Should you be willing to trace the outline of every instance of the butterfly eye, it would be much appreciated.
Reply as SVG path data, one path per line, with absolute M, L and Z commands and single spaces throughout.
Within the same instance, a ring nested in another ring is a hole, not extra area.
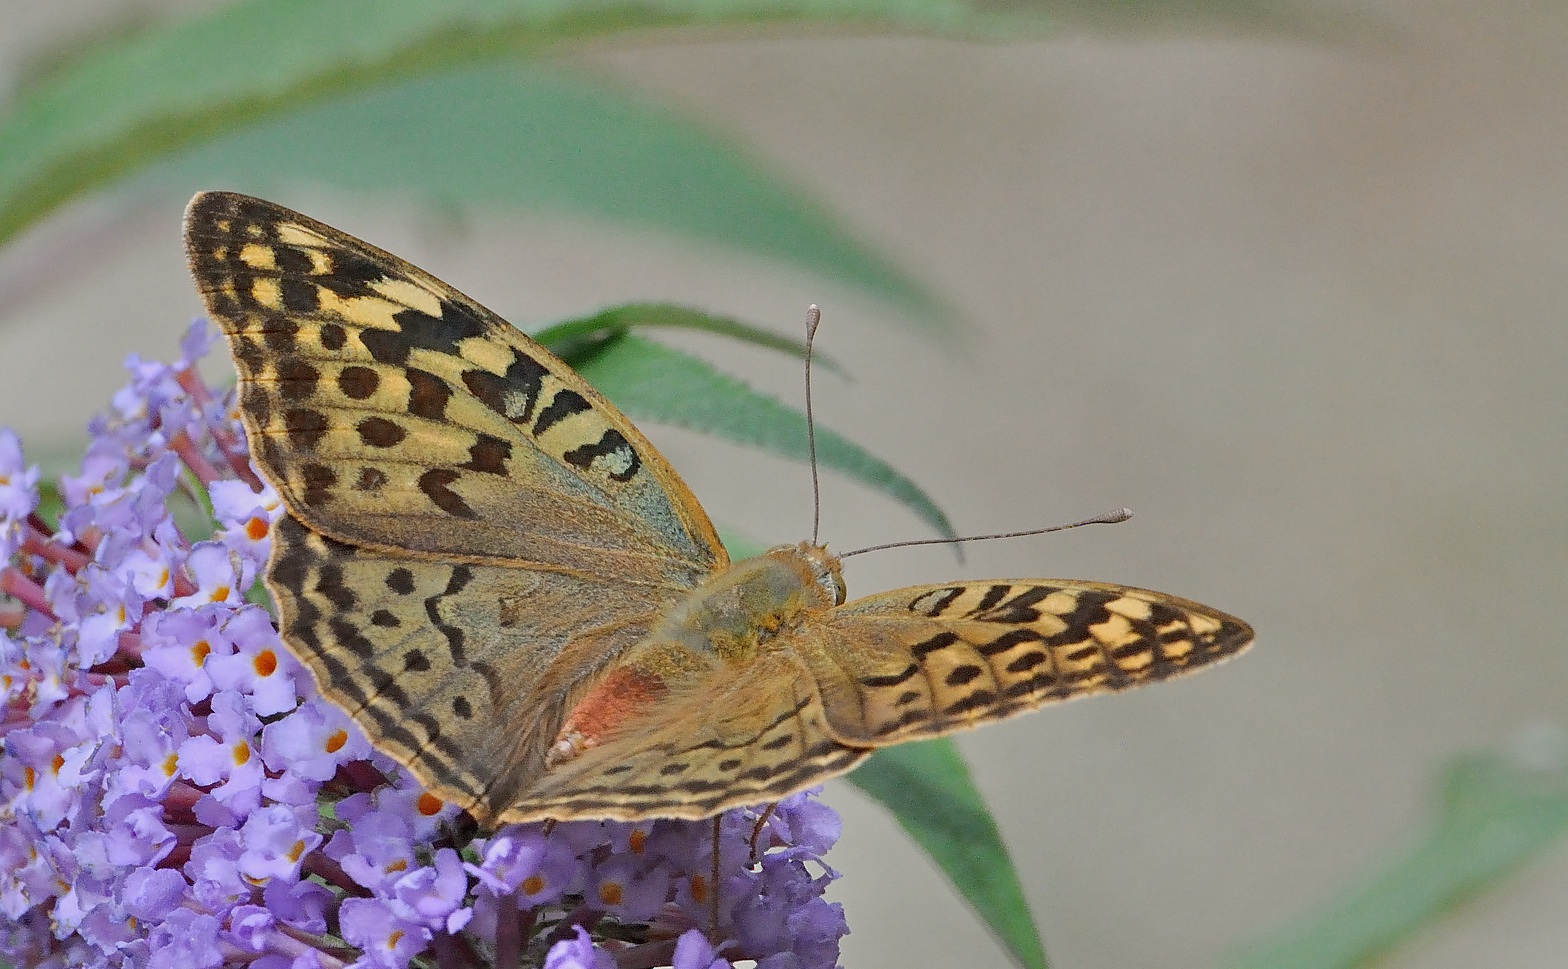
M 817 576 L 818 584 L 832 597 L 834 606 L 843 604 L 846 598 L 846 590 L 841 574 L 837 568 L 820 571 Z

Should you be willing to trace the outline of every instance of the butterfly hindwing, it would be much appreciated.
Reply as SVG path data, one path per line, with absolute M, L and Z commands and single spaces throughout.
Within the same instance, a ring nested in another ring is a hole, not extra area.
M 708 518 L 680 479 L 630 422 L 554 355 L 478 304 L 421 270 L 375 247 L 272 203 L 227 193 L 205 193 L 192 200 L 186 219 L 187 251 L 203 299 L 228 339 L 240 376 L 240 405 L 255 458 L 295 516 L 318 531 L 359 546 L 515 565 L 530 563 L 686 586 L 725 561 Z
M 646 709 L 629 728 L 600 746 L 546 772 L 518 803 L 500 816 L 505 822 L 551 818 L 604 818 L 631 820 L 648 817 L 700 819 L 730 808 L 773 801 L 851 769 L 872 752 L 868 747 L 841 744 L 827 729 L 822 700 L 808 671 L 792 653 L 778 652 L 761 658 L 739 675 L 727 668 Z
M 1070 580 L 1018 579 L 911 587 L 872 595 L 829 610 L 801 636 L 800 650 L 816 677 L 831 732 L 844 743 L 880 746 L 964 729 L 1079 696 L 1122 690 L 1177 676 L 1233 656 L 1251 643 L 1252 629 L 1236 618 L 1187 599 L 1118 585 Z
M 380 749 L 412 768 L 430 790 L 486 820 L 510 803 L 544 770 L 545 752 L 556 736 L 571 698 L 629 647 L 644 639 L 662 604 L 652 589 L 598 579 L 515 569 L 487 563 L 438 562 L 349 546 L 315 532 L 286 516 L 274 528 L 268 582 L 278 603 L 280 633 L 312 672 L 320 692 L 359 722 Z

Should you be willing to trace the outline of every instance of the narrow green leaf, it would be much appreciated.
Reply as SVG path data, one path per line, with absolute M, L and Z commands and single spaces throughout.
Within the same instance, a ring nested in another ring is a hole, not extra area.
M 1551 769 L 1535 769 L 1498 755 L 1476 755 L 1458 760 L 1444 775 L 1435 816 L 1413 840 L 1314 911 L 1268 936 L 1227 964 L 1230 969 L 1364 969 L 1383 960 L 1388 953 L 1458 905 L 1488 889 L 1568 835 L 1568 772 L 1559 764 Z
M 636 95 L 571 74 L 521 65 L 490 64 L 378 86 L 305 106 L 185 151 L 153 172 L 159 181 L 187 188 L 223 186 L 273 196 L 281 186 L 306 182 L 335 184 L 351 192 L 421 197 L 461 211 L 552 211 L 650 227 L 734 250 L 786 261 L 911 310 L 911 321 L 930 328 L 949 315 L 920 283 L 855 241 L 823 208 L 765 170 L 765 166 L 719 136 Z
M 997 827 L 956 746 L 946 737 L 881 749 L 847 778 L 886 808 L 942 870 L 962 897 L 973 907 L 1019 965 L 1031 969 L 1046 969 L 1046 958 L 1015 869 Z
M 808 456 L 804 415 L 730 377 L 700 359 L 631 334 L 623 334 L 567 358 L 581 375 L 631 416 L 695 430 L 799 460 Z M 829 429 L 817 427 L 818 455 L 820 462 L 878 490 L 908 506 L 945 537 L 954 534 L 946 516 L 920 488 L 890 466 Z
M 342 107 L 356 101 L 353 95 L 463 68 L 539 54 L 561 44 L 649 29 L 769 23 L 852 24 L 859 30 L 969 32 L 988 29 L 995 19 L 954 0 L 450 0 L 379 0 L 375 3 L 321 3 L 317 0 L 247 0 L 95 46 L 40 77 L 16 98 L 0 127 L 0 244 L 72 198 L 126 176 L 175 151 L 257 123 L 335 100 Z M 882 292 L 931 313 L 935 305 L 920 287 L 890 271 L 835 230 L 822 238 L 823 214 L 688 124 L 660 118 L 600 91 L 598 105 L 584 105 L 599 127 L 616 112 L 637 117 L 640 137 L 694 143 L 706 139 L 711 166 L 685 166 L 674 179 L 656 163 L 649 175 L 678 201 L 705 173 L 745 183 L 747 197 L 729 211 L 687 217 L 722 242 L 789 258 L 809 267 L 834 266 L 842 253 L 813 257 L 806 242 L 854 252 L 861 267 L 843 267 L 851 280 L 875 266 Z M 413 99 L 410 114 L 378 119 L 376 137 L 361 141 L 364 124 L 329 129 L 284 171 L 292 175 L 335 163 L 350 172 L 377 163 L 377 156 L 392 139 L 440 152 L 440 188 L 461 196 L 471 163 L 482 158 L 494 141 L 517 140 L 512 103 L 488 88 L 457 85 L 437 107 L 459 113 L 464 127 L 484 118 L 474 136 L 456 140 L 415 85 L 400 92 Z M 797 222 L 793 232 L 748 220 L 743 211 L 760 200 L 779 206 Z M 558 165 L 572 162 L 551 146 L 555 131 L 532 151 L 535 162 L 555 152 Z M 535 204 L 554 201 L 502 193 L 493 198 Z M 635 173 L 646 159 L 621 158 L 625 170 Z M 651 213 L 631 210 L 616 217 L 635 220 Z M 597 187 L 619 195 L 615 181 L 603 181 Z M 611 140 L 600 151 L 615 152 L 620 143 Z M 738 238 L 742 226 L 756 235 Z
M 534 335 L 537 340 L 558 347 L 571 347 L 582 341 L 600 341 L 611 335 L 637 327 L 662 327 L 710 332 L 769 349 L 777 350 L 803 360 L 805 356 L 805 340 L 784 337 L 733 317 L 711 314 L 696 308 L 667 303 L 631 303 L 608 308 L 591 316 L 555 324 Z M 843 368 L 819 350 L 812 350 L 813 364 L 843 374 Z M 571 351 L 566 349 L 561 355 L 569 355 Z

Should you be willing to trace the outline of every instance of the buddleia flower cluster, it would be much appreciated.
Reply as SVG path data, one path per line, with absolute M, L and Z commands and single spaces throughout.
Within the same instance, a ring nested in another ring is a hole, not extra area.
M 751 959 L 764 969 L 832 967 L 846 928 L 841 907 L 822 898 L 835 873 L 821 861 L 839 833 L 838 817 L 810 795 L 795 795 L 768 811 L 731 811 L 716 822 L 514 824 L 485 834 L 371 746 L 347 716 L 319 696 L 308 673 L 281 643 L 257 581 L 268 556 L 270 530 L 283 508 L 250 465 L 232 397 L 205 386 L 194 365 L 214 341 L 200 322 L 187 333 L 174 365 L 130 359 L 131 380 L 96 422 L 78 474 L 65 476 L 43 510 L 39 471 L 26 465 L 16 435 L 0 429 L 0 679 L 4 703 L 0 756 L 0 956 L 19 966 L 335 969 L 339 967 L 546 967 L 550 969 L 714 969 Z

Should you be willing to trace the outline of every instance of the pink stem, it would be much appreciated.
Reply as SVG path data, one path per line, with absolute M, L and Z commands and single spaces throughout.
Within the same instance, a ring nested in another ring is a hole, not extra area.
M 350 784 L 356 790 L 362 792 L 370 792 L 388 782 L 380 771 L 367 761 L 361 760 L 346 762 L 340 766 L 338 774 Z
M 215 481 L 225 478 L 199 451 L 186 433 L 181 432 L 172 439 L 169 444 L 170 450 L 174 451 L 204 486 L 209 486 Z
M 182 845 L 191 846 L 199 839 L 213 833 L 214 829 L 210 826 L 203 824 L 166 823 L 165 827 L 176 836 L 177 843 Z
M 125 631 L 118 634 L 118 641 L 117 652 L 130 659 L 141 659 L 145 648 L 140 634 L 136 632 Z
M 614 953 L 613 958 L 618 969 L 653 969 L 658 966 L 670 966 L 678 939 L 668 939 L 634 945 Z
M 432 942 L 438 969 L 486 969 L 485 963 L 468 940 L 461 936 L 445 933 L 435 933 Z
M 91 561 L 88 555 L 60 544 L 29 523 L 24 532 L 22 550 L 59 565 L 74 575 Z
M 90 685 L 94 688 L 110 685 L 120 688 L 128 685 L 128 674 L 112 674 L 82 671 L 77 674 L 77 679 Z M 83 693 L 88 691 L 78 689 L 74 692 Z
M 239 479 L 243 481 L 257 492 L 262 491 L 262 485 L 250 467 L 247 451 L 241 439 L 222 423 L 209 423 L 208 427 L 224 458 Z M 196 402 L 205 404 L 213 399 L 210 391 L 193 368 L 188 368 L 179 372 L 176 381 Z
M 196 803 L 205 793 L 185 781 L 176 781 L 169 788 L 164 799 L 164 803 L 166 810 L 170 808 L 187 813 L 192 811 Z
M 517 896 L 511 893 L 496 897 L 496 924 L 494 944 L 494 969 L 520 969 L 522 954 L 522 929 L 517 904 Z
M 176 374 L 176 383 L 195 401 L 199 404 L 209 403 L 212 399 L 211 393 L 194 367 L 189 366 L 180 370 Z
M 328 954 L 307 940 L 297 937 L 288 926 L 279 926 L 277 930 L 267 941 L 266 949 L 296 961 L 306 954 L 313 954 L 323 969 L 339 969 L 347 964 L 341 960 Z
M 304 871 L 317 875 L 330 884 L 343 889 L 353 895 L 363 895 L 366 891 L 346 873 L 336 861 L 327 856 L 318 849 L 306 855 L 303 862 Z
M 349 954 L 350 950 L 338 946 L 326 947 L 308 934 L 287 925 L 278 925 L 277 929 L 279 933 L 294 939 L 314 949 L 322 956 L 324 969 L 337 969 L 347 964 L 343 959 L 331 953 L 339 953 Z
M 56 618 L 41 586 L 11 566 L 0 570 L 0 591 L 9 595 L 31 608 L 51 618 Z

